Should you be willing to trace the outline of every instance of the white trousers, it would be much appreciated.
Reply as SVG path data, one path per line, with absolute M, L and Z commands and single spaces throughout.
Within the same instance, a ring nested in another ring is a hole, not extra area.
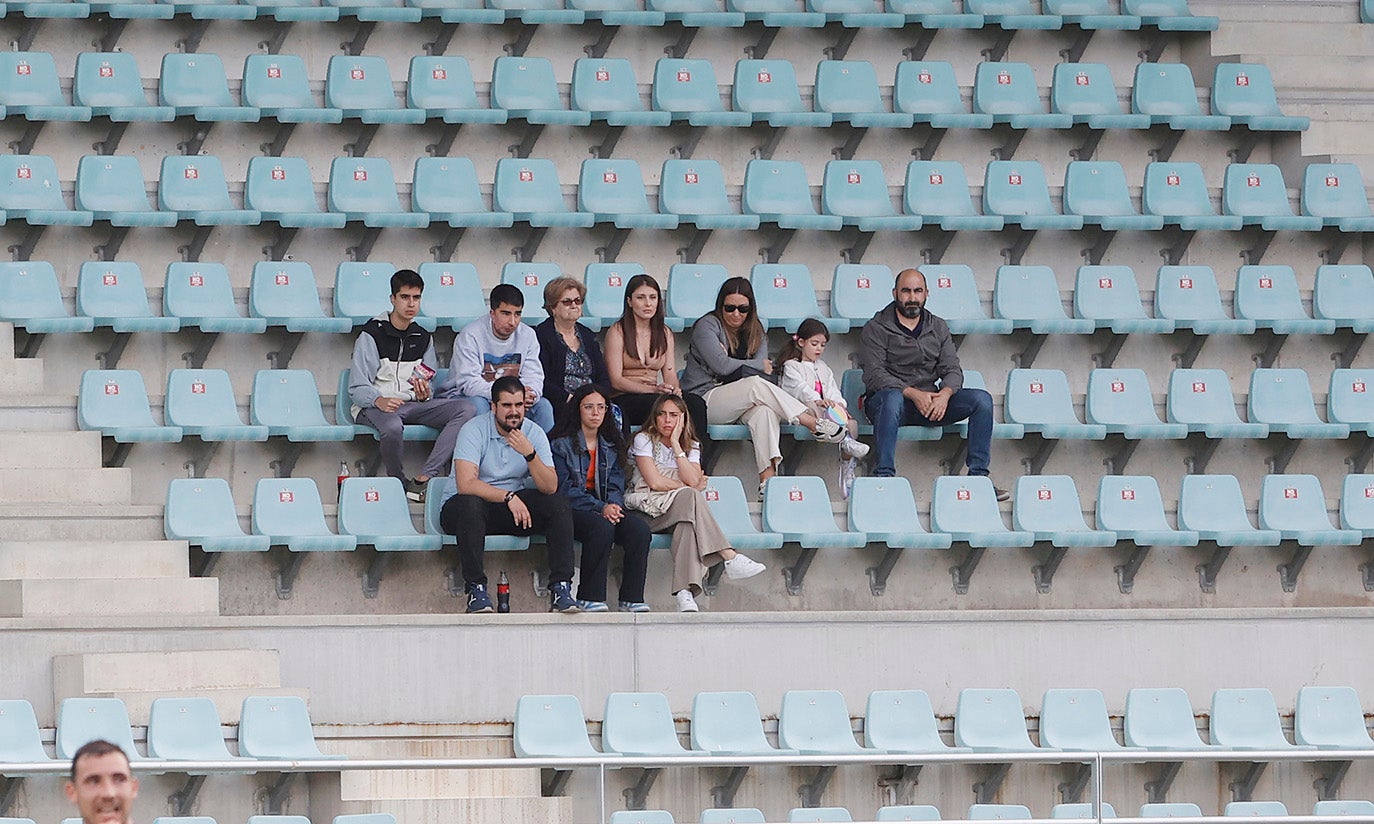
M 758 472 L 762 472 L 782 457 L 779 448 L 781 423 L 795 421 L 798 416 L 809 411 L 806 405 L 763 378 L 753 376 L 711 389 L 703 396 L 706 402 L 708 423 L 717 425 L 741 422 L 750 429 Z

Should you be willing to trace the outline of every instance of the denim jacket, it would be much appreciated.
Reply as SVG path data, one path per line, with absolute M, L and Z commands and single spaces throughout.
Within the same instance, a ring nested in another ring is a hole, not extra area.
M 625 476 L 613 445 L 604 438 L 599 439 L 597 454 L 597 467 L 594 478 L 594 491 L 587 489 L 586 482 L 590 457 L 581 431 L 552 442 L 551 449 L 561 493 L 568 498 L 572 509 L 582 511 L 599 511 L 607 504 L 624 505 Z

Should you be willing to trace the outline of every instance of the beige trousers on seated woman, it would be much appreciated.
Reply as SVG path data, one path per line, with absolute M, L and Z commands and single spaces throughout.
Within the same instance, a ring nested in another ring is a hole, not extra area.
M 672 593 L 689 588 L 694 594 L 700 594 L 702 581 L 709 566 L 722 559 L 712 556 L 729 547 L 729 542 L 713 516 L 703 493 L 686 486 L 675 494 L 668 510 L 663 514 L 649 520 L 650 529 L 655 533 L 672 531 L 671 552 L 674 570 L 672 582 Z
M 718 425 L 740 422 L 749 427 L 758 471 L 762 472 L 782 457 L 780 451 L 780 423 L 793 421 L 800 415 L 809 411 L 806 405 L 763 378 L 753 376 L 711 389 L 703 397 L 706 402 L 708 423 Z

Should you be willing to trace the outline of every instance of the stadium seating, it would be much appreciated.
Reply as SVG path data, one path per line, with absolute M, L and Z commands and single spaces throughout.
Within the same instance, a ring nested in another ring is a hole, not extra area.
M 795 476 L 779 477 L 768 479 L 764 487 L 762 523 L 764 530 L 781 534 L 786 542 L 799 544 L 805 549 L 838 548 L 858 548 L 866 545 L 867 537 L 863 533 L 844 530 L 837 527 L 828 504 L 829 498 L 824 481 L 820 477 Z
M 701 753 L 683 748 L 674 729 L 672 716 L 666 697 L 659 693 L 641 692 L 633 693 L 618 692 L 607 695 L 602 731 L 602 746 L 606 751 L 629 756 L 681 756 Z
M 548 282 L 564 274 L 557 263 L 547 262 L 513 262 L 503 265 L 501 272 L 501 283 L 513 285 L 520 289 L 524 297 L 522 320 L 529 324 L 537 324 L 547 317 L 547 312 L 544 308 L 543 289 Z
M 940 476 L 935 481 L 931 512 L 931 528 L 933 532 L 949 534 L 954 541 L 976 547 L 1029 547 L 1035 542 L 1031 533 L 1006 529 L 998 508 L 994 489 L 990 480 L 982 476 Z M 956 727 L 956 743 L 962 746 L 970 746 L 958 740 Z
M 612 126 L 667 126 L 672 117 L 667 111 L 647 111 L 641 102 L 633 69 L 628 58 L 581 58 L 574 63 L 571 89 L 571 108 L 589 113 L 593 120 L 604 121 Z
M 224 264 L 207 262 L 174 262 L 168 264 L 163 293 L 164 300 L 163 314 L 178 321 L 181 327 L 196 327 L 207 333 L 260 333 L 266 329 L 266 320 L 259 318 L 246 318 L 240 314 L 235 302 L 227 268 Z
M 793 754 L 792 750 L 774 748 L 766 739 L 757 702 L 750 692 L 700 692 L 694 697 L 691 715 L 691 750 L 713 754 L 746 755 L 764 755 Z
M 311 90 L 309 78 L 303 61 L 299 55 L 277 54 L 250 54 L 245 59 L 241 94 L 244 104 L 257 108 L 263 117 L 274 119 L 282 123 L 341 123 L 343 112 L 336 108 L 319 106 Z
M 982 14 L 986 22 L 1010 30 L 1024 29 L 1039 30 L 1056 30 L 1062 28 L 1063 20 L 1058 14 L 1051 13 L 1047 10 L 1043 13 L 1037 14 L 1030 0 L 966 0 L 965 5 L 970 12 Z
M 674 824 L 674 819 L 670 812 L 665 810 L 649 810 L 631 811 L 627 810 L 613 812 L 610 817 L 611 824 Z
M 1084 222 L 1081 216 L 1060 213 L 1052 204 L 1043 167 L 1037 161 L 1006 161 L 994 160 L 986 166 L 983 194 L 983 210 L 985 214 L 1000 215 L 1007 224 L 1015 224 L 1026 230 L 1049 229 L 1081 229 Z
M 991 115 L 995 123 L 1005 123 L 1016 129 L 1063 129 L 1071 127 L 1074 122 L 1072 115 L 1048 112 L 1041 102 L 1033 71 L 1027 63 L 985 61 L 978 64 L 975 77 L 972 106 L 974 113 Z
M 922 216 L 925 225 L 938 223 L 941 229 L 952 231 L 963 229 L 995 231 L 1001 229 L 1005 222 L 1003 216 L 995 214 L 980 214 L 975 210 L 966 175 L 961 163 L 948 161 L 911 161 L 908 166 L 904 189 L 903 204 L 905 213 Z
M 800 11 L 796 10 L 796 4 L 787 0 L 726 0 L 726 11 L 743 13 L 746 21 L 762 23 L 765 27 L 788 28 L 818 28 L 826 24 L 826 17 L 823 13 Z
M 1227 373 L 1219 369 L 1176 369 L 1171 373 L 1167 399 L 1167 422 L 1187 424 L 1190 432 L 1201 432 L 1210 438 L 1264 438 L 1269 434 L 1269 426 L 1259 422 L 1242 422 L 1235 410 L 1235 403 Z
M 1374 381 L 1374 372 L 1367 370 L 1337 369 L 1332 372 L 1327 400 L 1327 414 L 1331 421 L 1348 425 L 1353 432 L 1363 432 L 1369 435 L 1374 424 L 1374 404 L 1369 399 L 1368 388 Z
M 178 318 L 155 316 L 150 308 L 141 269 L 135 262 L 89 262 L 82 264 L 77 280 L 76 309 L 78 314 L 91 319 L 95 327 L 108 327 L 119 333 L 140 332 L 174 332 L 181 326 Z
M 1195 715 L 1186 691 L 1178 687 L 1156 688 L 1137 688 L 1128 690 L 1123 725 L 1124 740 L 1127 746 L 1144 748 L 1150 750 L 1206 750 L 1209 746 L 1202 741 L 1197 729 Z M 1167 810 L 1159 810 L 1156 814 L 1167 814 Z
M 30 121 L 90 121 L 92 114 L 91 108 L 85 105 L 68 104 L 62 94 L 54 59 L 50 53 L 35 51 L 14 51 L 0 54 L 0 75 L 8 78 L 0 92 L 0 106 L 10 115 Z
M 743 213 L 757 215 L 762 223 L 776 224 L 783 229 L 839 230 L 843 222 L 840 216 L 817 213 L 811 197 L 805 166 L 797 161 L 777 161 L 757 159 L 748 162 L 743 183 L 741 204 Z
M 283 326 L 290 332 L 349 332 L 353 327 L 353 319 L 326 316 L 321 306 L 315 277 L 311 265 L 298 261 L 264 261 L 255 264 L 251 275 L 249 293 L 249 315 L 253 317 L 265 319 L 269 327 Z
M 824 317 L 820 309 L 809 269 L 804 264 L 757 264 L 751 268 L 750 277 L 757 303 L 757 313 L 765 328 L 783 328 L 789 332 L 795 332 L 800 324 L 809 318 L 820 320 L 832 334 L 849 331 L 850 323 L 847 319 Z
M 601 756 L 592 746 L 586 730 L 585 718 L 579 700 L 573 695 L 524 695 L 519 698 L 515 711 L 513 740 L 515 755 L 520 758 Z
M 1279 334 L 1330 334 L 1336 330 L 1334 321 L 1309 316 L 1303 306 L 1293 269 L 1288 266 L 1265 265 L 1261 266 L 1240 266 L 1237 275 L 1234 304 L 1237 318 L 1254 320 L 1258 328 L 1268 328 Z
M 221 720 L 216 706 L 210 698 L 190 696 L 186 697 L 165 697 L 154 699 L 150 705 L 147 734 L 147 749 L 150 758 L 205 761 L 233 761 L 238 759 L 229 753 L 221 731 Z
M 396 270 L 392 264 L 383 262 L 345 262 L 340 263 L 337 268 L 333 294 L 334 301 L 333 312 L 335 316 L 349 318 L 355 326 L 361 326 L 373 317 L 390 312 L 390 280 Z M 433 329 L 433 321 L 429 318 L 417 316 L 415 323 L 427 329 Z
M 1286 806 L 1280 802 L 1274 801 L 1233 801 L 1227 803 L 1223 811 L 1223 816 L 1246 816 L 1250 817 L 1263 816 L 1284 816 L 1288 814 Z
M 1219 286 L 1214 271 L 1208 266 L 1161 266 L 1157 275 L 1155 295 L 1157 316 L 1174 321 L 1175 327 L 1192 330 L 1195 334 L 1250 334 L 1257 328 L 1254 320 L 1229 316 L 1222 305 Z
M 1144 62 L 1137 65 L 1134 80 L 1132 101 L 1134 113 L 1150 115 L 1153 124 L 1166 124 L 1173 130 L 1228 130 L 1231 126 L 1231 118 L 1218 114 L 1203 114 L 1192 74 L 1187 64 Z
M 1047 13 L 1061 16 L 1066 24 L 1074 25 L 1084 29 L 1134 30 L 1140 28 L 1141 22 L 1138 16 L 1124 13 L 1117 13 L 1106 0 L 1044 0 L 1044 8 Z
M 1084 520 L 1082 507 L 1076 487 L 1070 475 L 1037 475 L 1018 478 L 1013 493 L 1013 529 L 1032 533 L 1037 541 L 1047 542 L 1056 547 L 1100 547 L 1115 546 L 1118 539 L 1112 531 L 1090 528 Z M 1045 740 L 1047 746 L 1065 746 Z
M 582 317 L 579 322 L 596 331 L 602 330 L 621 318 L 624 308 L 625 289 L 630 279 L 646 272 L 638 263 L 591 263 L 584 269 L 583 282 L 587 288 Z
M 993 115 L 971 111 L 963 102 L 952 64 L 942 61 L 904 61 L 897 64 L 893 92 L 893 106 L 895 112 L 912 115 L 914 122 L 925 123 L 934 128 L 990 128 L 993 124 Z
M 80 747 L 92 740 L 103 739 L 120 747 L 132 763 L 149 760 L 135 747 L 129 715 L 122 699 L 103 697 L 70 697 L 62 700 L 58 711 L 56 737 L 56 755 L 59 760 L 69 760 Z
M 79 332 L 88 332 L 94 328 L 94 319 L 89 317 L 73 317 L 63 305 L 55 271 L 51 263 L 44 261 L 16 261 L 12 262 L 0 262 L 0 321 L 12 323 L 32 334 Z
M 197 437 L 204 441 L 266 441 L 269 435 L 267 426 L 245 425 L 238 412 L 232 386 L 227 371 L 216 369 L 177 369 L 168 374 L 165 414 L 168 425 L 181 427 L 185 435 Z
M 514 217 L 510 212 L 489 210 L 482 197 L 474 165 L 470 159 L 462 157 L 424 157 L 416 159 L 412 181 L 412 210 L 417 213 L 427 213 L 432 221 L 446 223 L 452 227 L 507 227 L 513 225 Z
M 320 395 L 313 373 L 308 370 L 273 369 L 258 371 L 255 375 L 251 397 L 250 424 L 267 427 L 270 436 L 284 437 L 291 442 L 323 442 L 352 440 L 356 430 L 350 425 L 328 423 L 321 410 Z
M 275 222 L 283 227 L 300 228 L 342 228 L 346 221 L 346 216 L 320 210 L 310 169 L 305 159 L 300 157 L 254 157 L 249 161 L 244 193 L 245 207 L 259 211 L 264 221 Z
M 262 114 L 256 107 L 237 104 L 230 92 L 223 62 L 219 56 L 211 53 L 168 53 L 162 59 L 159 89 L 159 105 L 174 107 L 178 116 L 188 116 L 202 122 L 257 122 Z
M 264 478 L 257 481 L 252 511 L 252 529 L 254 534 L 269 536 L 273 546 L 285 546 L 292 552 L 351 551 L 357 547 L 354 536 L 334 534 L 325 523 L 319 492 L 314 480 L 309 478 Z M 249 752 L 245 747 L 244 734 L 241 726 L 240 733 L 240 752 L 260 757 L 269 757 L 261 752 Z
M 1098 225 L 1108 231 L 1131 230 L 1155 230 L 1163 227 L 1163 218 L 1157 215 L 1139 214 L 1133 206 L 1122 167 L 1116 161 L 1074 161 L 1069 163 L 1066 172 L 1063 198 L 1065 213 L 1083 216 L 1085 224 Z
M 1331 749 L 1374 749 L 1374 743 L 1366 727 L 1364 713 L 1355 689 L 1348 687 L 1303 686 L 1298 692 L 1294 717 L 1294 736 L 1296 744 Z M 1358 814 L 1374 813 L 1374 802 L 1369 810 Z M 1315 809 L 1313 814 L 1323 814 Z
M 373 228 L 422 228 L 429 225 L 430 218 L 428 212 L 414 212 L 404 209 L 400 203 L 390 162 L 386 158 L 342 157 L 334 159 L 331 165 L 327 201 L 330 212 L 344 215 L 347 221 L 358 222 Z
M 853 822 L 852 816 L 846 808 L 838 807 L 814 807 L 812 808 L 794 808 L 788 812 L 788 822 Z
M 170 19 L 174 16 L 175 8 L 171 3 L 161 3 L 156 0 L 101 0 L 90 4 L 90 8 L 93 13 L 108 15 L 111 19 Z
M 90 9 L 88 3 L 82 2 L 67 2 L 67 0 L 53 0 L 49 2 L 42 0 L 19 0 L 5 4 L 8 10 L 29 19 L 50 19 L 55 18 L 62 19 L 85 18 L 89 16 Z
M 1074 317 L 1093 320 L 1099 329 L 1106 328 L 1117 334 L 1143 333 L 1158 334 L 1172 332 L 1176 326 L 1171 319 L 1146 315 L 1134 270 L 1127 266 L 1086 265 L 1078 267 L 1073 295 Z
M 970 805 L 965 815 L 968 820 L 1026 820 L 1032 817 L 1029 808 L 1024 805 L 1014 804 L 977 803 Z
M 952 334 L 1006 334 L 1012 331 L 1014 322 L 1009 318 L 999 317 L 989 318 L 983 309 L 977 289 L 977 283 L 971 268 L 965 265 L 924 265 L 917 268 L 925 276 L 929 296 L 927 306 L 931 312 L 946 320 Z
M 722 475 L 714 475 L 709 477 L 704 494 L 712 513 L 721 529 L 730 540 L 732 547 L 745 551 L 780 548 L 784 541 L 784 536 L 776 532 L 759 530 L 753 523 L 743 486 L 738 477 Z
M 11 763 L 23 763 L 40 764 L 52 761 L 44 749 L 36 717 L 31 702 L 21 699 L 0 700 L 0 757 Z
M 547 58 L 502 56 L 494 60 L 491 79 L 491 104 L 493 108 L 505 110 L 510 118 L 524 120 L 533 124 L 557 124 L 585 126 L 591 122 L 590 112 L 570 110 L 561 103 L 551 62 Z
M 268 551 L 271 544 L 270 536 L 245 533 L 240 526 L 228 482 L 220 478 L 172 479 L 168 487 L 164 519 L 164 531 L 168 540 L 183 540 L 205 552 Z
M 551 160 L 528 158 L 503 158 L 497 162 L 493 193 L 494 210 L 511 213 L 517 221 L 537 227 L 590 227 L 595 221 L 594 215 L 581 211 L 568 210 L 564 202 L 556 167 Z
M 1140 16 L 1144 26 L 1158 27 L 1161 31 L 1215 31 L 1219 24 L 1217 17 L 1193 15 L 1186 0 L 1122 0 L 1122 13 Z
M 895 280 L 891 267 L 880 264 L 839 264 L 835 268 L 831 291 L 830 309 L 833 316 L 848 319 L 852 329 L 861 327 L 891 301 L 891 288 Z
M 138 121 L 167 122 L 175 119 L 176 113 L 172 107 L 151 105 L 143 88 L 141 75 L 134 55 L 126 52 L 84 53 L 78 54 L 72 90 L 73 104 L 88 107 L 93 116 L 108 117 L 111 121 L 122 122 Z M 53 7 L 68 9 L 79 8 L 77 3 L 51 3 Z
M 1317 415 L 1307 372 L 1301 369 L 1288 369 L 1260 368 L 1251 373 L 1248 400 L 1249 416 L 1252 421 L 1268 425 L 1270 433 L 1281 433 L 1291 438 L 1348 438 L 1351 428 L 1344 423 L 1322 421 Z
M 1011 320 L 1013 329 L 1028 329 L 1035 334 L 1091 334 L 1096 328 L 1095 321 L 1082 318 L 1069 318 L 1065 312 L 1053 270 L 1047 266 L 999 266 L 997 272 L 993 296 L 993 317 Z
M 1066 750 L 1118 752 L 1124 749 L 1117 741 L 1112 731 L 1104 697 L 1099 689 L 1048 689 L 1042 697 L 1040 719 L 1040 735 L 1043 746 Z M 1074 809 L 1060 810 L 1061 806 L 1073 808 L 1079 805 L 1056 805 L 1054 817 L 1074 818 L 1083 817 L 1082 810 Z
M 419 265 L 418 272 L 425 283 L 419 316 L 432 319 L 435 324 L 460 329 L 472 320 L 487 313 L 476 268 L 470 263 L 446 263 L 429 262 Z
M 850 717 L 842 693 L 832 690 L 789 690 L 784 693 L 778 717 L 778 739 L 781 745 L 805 755 L 822 754 L 859 754 L 876 750 L 860 744 L 855 740 L 850 723 Z M 835 820 L 831 819 L 807 819 L 812 820 Z
M 1360 530 L 1334 529 L 1327 513 L 1324 493 L 1319 479 L 1314 475 L 1266 475 L 1262 483 L 1258 518 L 1260 528 L 1279 532 L 1283 540 L 1295 541 L 1301 546 L 1356 546 L 1363 540 Z
M 1202 169 L 1198 162 L 1152 162 L 1146 166 L 1142 198 L 1142 208 L 1145 213 L 1163 217 L 1165 224 L 1176 225 L 1185 230 L 1236 230 L 1242 227 L 1241 217 L 1229 214 L 1218 214 L 1211 202 Z
M 1296 231 L 1314 231 L 1322 227 L 1322 218 L 1295 215 L 1288 200 L 1287 188 L 1278 165 L 1251 163 L 1232 163 L 1227 168 L 1222 189 L 1222 210 L 1224 214 L 1240 216 L 1244 225 L 1258 225 L 1269 231 L 1291 230 Z
M 1282 731 L 1275 701 L 1269 690 L 1256 688 L 1236 689 L 1216 689 L 1212 698 L 1209 728 L 1212 742 L 1235 749 L 1283 750 L 1294 748 Z
M 1199 540 L 1198 533 L 1188 530 L 1172 528 L 1167 520 L 1157 480 L 1152 476 L 1103 475 L 1099 483 L 1096 510 L 1098 528 L 1114 531 L 1120 541 L 1128 541 L 1138 546 L 1196 546 Z
M 1221 546 L 1277 546 L 1282 539 L 1280 531 L 1266 528 L 1256 529 L 1250 520 L 1239 482 L 1233 475 L 1187 475 L 1182 480 L 1179 496 L 1178 521 L 1179 528 L 1196 532 L 1202 540 L 1212 541 Z
M 1161 802 L 1142 804 L 1139 813 L 1142 816 L 1175 817 L 1189 817 L 1202 815 L 1199 805 L 1188 802 Z
M 591 214 L 597 223 L 611 223 L 621 229 L 647 228 L 652 229 L 669 229 L 677 227 L 679 219 L 676 215 L 656 213 L 650 208 L 645 190 L 643 175 L 637 162 L 625 159 L 589 159 L 582 162 L 578 191 L 578 208 L 580 212 Z
M 803 104 L 792 63 L 784 60 L 747 60 L 736 62 L 732 95 L 732 106 L 735 111 L 750 113 L 755 123 L 765 122 L 774 127 L 801 126 L 829 126 L 833 121 L 832 113 L 807 109 Z M 823 23 L 824 15 L 815 15 Z
M 1266 65 L 1255 63 L 1219 63 L 1215 71 L 1210 104 L 1218 114 L 1229 117 L 1233 125 L 1242 125 L 1253 131 L 1303 131 L 1310 125 L 1309 117 L 1285 116 L 1279 107 L 1272 77 Z
M 660 174 L 659 207 L 662 213 L 676 215 L 681 223 L 691 224 L 700 229 L 755 229 L 760 225 L 760 216 L 736 212 L 729 203 L 722 168 L 716 160 L 666 160 Z
M 154 209 L 148 200 L 145 181 L 139 167 L 138 158 L 131 156 L 105 156 L 87 155 L 79 161 L 74 198 L 77 208 L 91 213 L 95 220 L 106 221 L 117 227 L 166 227 L 176 225 L 177 213 Z
M 898 214 L 892 205 L 885 176 L 881 164 L 876 161 L 836 161 L 827 162 L 824 173 L 821 201 L 823 214 L 841 216 L 845 225 L 857 227 L 862 232 L 893 230 L 912 231 L 922 228 L 923 220 L 919 215 Z
M 26 222 L 31 225 L 63 225 L 92 226 L 93 216 L 88 210 L 72 210 L 65 202 L 56 167 L 51 157 L 40 155 L 10 154 L 0 156 L 0 174 L 9 182 L 0 192 L 0 209 L 9 218 Z
M 966 688 L 960 690 L 955 713 L 954 739 L 957 746 L 966 747 L 978 752 L 1032 752 L 1040 749 L 1031 742 L 1026 728 L 1021 701 L 1014 689 L 984 689 Z M 969 817 L 974 818 L 975 809 L 970 808 Z
M 1087 423 L 1104 425 L 1108 434 L 1119 434 L 1128 439 L 1180 439 L 1186 437 L 1189 428 L 1184 424 L 1161 422 L 1155 410 L 1153 396 L 1146 373 L 1140 369 L 1099 368 L 1090 371 L 1085 402 L 1085 418 Z
M 344 480 L 339 493 L 338 522 L 340 534 L 354 537 L 358 545 L 371 546 L 380 552 L 407 551 L 434 551 L 442 548 L 443 542 L 439 536 L 416 532 L 412 522 L 405 490 L 400 480 L 393 477 L 351 477 Z
M 814 92 L 816 110 L 831 113 L 834 122 L 847 122 L 858 128 L 909 128 L 914 120 L 910 113 L 888 111 L 882 99 L 874 66 L 869 61 L 841 60 L 826 60 L 817 63 Z M 901 26 L 901 15 L 890 15 Z
M 82 376 L 77 403 L 78 428 L 82 430 L 97 431 L 119 443 L 154 442 L 179 442 L 184 435 L 180 427 L 159 425 L 153 420 L 146 388 L 141 374 L 134 370 L 87 370 Z
M 666 18 L 666 12 L 652 9 L 641 9 L 635 0 L 569 0 L 569 4 L 574 10 L 583 11 L 586 20 L 598 20 L 607 26 L 631 25 L 662 26 Z
M 385 59 L 375 56 L 349 55 L 336 55 L 330 58 L 327 69 L 325 88 L 325 106 L 340 110 L 345 118 L 357 119 L 366 124 L 416 124 L 424 122 L 426 115 L 425 109 L 402 107 L 394 95 L 392 78 Z
M 1091 129 L 1146 129 L 1152 124 L 1149 115 L 1123 112 L 1110 70 L 1104 63 L 1058 63 L 1054 69 L 1050 98 L 1050 113 L 1071 116 L 1074 124 L 1085 124 Z
M 763 824 L 767 820 L 762 811 L 755 808 L 713 808 L 703 810 L 700 819 L 701 824 Z
M 909 480 L 899 477 L 888 478 L 866 477 L 856 479 L 849 495 L 848 526 L 851 531 L 865 534 L 869 542 L 880 543 L 895 549 L 917 548 L 926 549 L 943 549 L 951 546 L 950 536 L 928 532 L 916 516 L 916 507 Z M 885 749 L 894 749 L 886 744 L 868 744 Z
M 1366 193 L 1362 175 L 1357 165 L 1345 163 L 1312 163 L 1305 168 L 1301 198 L 1301 215 L 1320 217 L 1326 226 L 1335 226 L 1344 232 L 1363 232 L 1374 231 L 1374 217 Z
M 677 263 L 670 268 L 666 293 L 666 303 L 667 321 L 690 325 L 703 315 L 713 310 L 719 289 L 730 276 L 725 267 L 717 264 L 687 264 Z
M 1078 819 L 1093 819 L 1097 817 L 1093 810 L 1093 804 L 1085 803 L 1061 803 L 1054 806 L 1051 811 L 1051 818 Z M 1113 818 L 1117 815 L 1114 808 L 1109 802 L 1102 802 L 1100 812 L 1102 818 Z
M 751 113 L 727 110 L 719 93 L 714 69 L 709 61 L 677 58 L 661 58 L 656 62 L 651 97 L 653 111 L 667 113 L 672 121 L 685 121 L 692 126 L 744 126 L 754 122 Z M 685 15 L 727 14 L 723 12 L 704 12 L 680 12 Z
M 251 209 L 237 209 L 231 201 L 222 163 L 219 158 L 211 155 L 195 156 L 167 156 L 162 161 L 158 199 L 158 210 L 175 213 L 178 220 L 189 220 L 200 226 L 243 225 L 258 225 L 261 221 L 261 213 Z
M 1324 816 L 1354 815 L 1374 815 L 1374 801 L 1358 800 L 1330 800 L 1315 802 L 1313 806 L 1313 815 Z
M 240 754 L 258 759 L 279 760 L 317 760 L 346 758 L 342 755 L 327 754 L 320 751 L 316 743 L 309 715 L 304 700 L 294 696 L 281 696 L 273 697 L 251 696 L 244 699 L 240 714 L 238 743 Z
M 424 56 L 418 55 L 411 58 L 406 88 L 406 104 L 409 109 L 423 110 L 427 119 L 439 119 L 448 124 L 479 123 L 501 124 L 506 122 L 508 115 L 504 110 L 481 107 L 477 99 L 474 80 L 468 61 L 461 55 Z M 494 10 L 454 8 L 447 4 L 440 9 L 441 20 L 446 15 L 484 14 Z M 456 163 L 463 158 L 450 157 L 445 159 Z
M 1079 421 L 1074 410 L 1066 376 L 1063 371 L 1048 369 L 1013 369 L 1008 374 L 1004 413 L 1008 422 L 1020 424 L 1025 427 L 1025 431 L 1038 433 L 1046 438 L 1100 440 L 1106 437 L 1107 429 L 1104 425 L 1083 423 Z

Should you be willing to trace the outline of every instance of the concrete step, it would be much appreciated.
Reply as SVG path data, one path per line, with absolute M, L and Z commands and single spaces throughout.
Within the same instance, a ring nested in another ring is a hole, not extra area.
M 256 687 L 258 688 L 177 690 L 141 692 L 99 692 L 89 693 L 89 697 L 113 697 L 121 699 L 125 704 L 133 725 L 147 725 L 152 702 L 160 698 L 184 698 L 190 695 L 212 699 L 215 705 L 222 724 L 231 725 L 238 724 L 244 699 L 251 696 L 294 696 L 309 701 L 309 689 L 279 687 Z M 64 696 L 54 696 L 59 700 Z
M 1189 8 L 1194 14 L 1216 16 L 1224 22 L 1250 22 L 1287 23 L 1298 19 L 1314 23 L 1355 24 L 1359 22 L 1358 3 L 1351 0 L 1189 0 Z
M 1286 89 L 1356 90 L 1369 87 L 1374 81 L 1374 65 L 1366 56 L 1344 55 L 1333 55 L 1320 57 L 1265 54 L 1262 50 L 1248 50 L 1239 54 L 1244 61 L 1264 63 L 1269 67 L 1276 87 L 1281 92 Z
M 74 395 L 64 395 L 35 394 L 31 395 L 0 395 L 0 429 L 11 431 L 77 431 L 76 400 Z
M 142 615 L 173 616 L 218 616 L 218 580 L 213 578 L 179 579 L 158 578 L 154 579 L 127 579 L 114 588 L 108 581 L 82 579 L 0 580 L 0 617 L 77 616 L 125 616 Z
M 1287 21 L 1281 26 L 1274 26 L 1272 22 L 1245 22 L 1223 23 L 1211 37 L 1209 44 L 1211 52 L 1216 55 L 1265 53 L 1270 56 L 1322 56 L 1314 59 L 1324 59 L 1328 56 L 1341 55 L 1358 56 L 1374 53 L 1374 30 L 1369 26 L 1351 25 L 1347 22 L 1336 23 L 1310 22 L 1304 12 L 1303 22 Z
M 184 578 L 188 576 L 188 550 L 185 542 L 165 541 L 108 541 L 93 539 L 82 541 L 0 541 L 0 579 L 72 578 L 76 575 L 86 578 L 101 580 L 141 578 Z
M 536 769 L 503 769 L 499 770 L 428 770 L 350 771 L 341 774 L 340 797 L 342 801 L 453 799 L 538 797 L 540 790 L 540 771 Z
M 23 469 L 0 469 L 0 499 L 12 504 L 58 502 L 99 504 L 113 507 L 130 503 L 132 474 L 129 468 L 27 468 Z
M 572 798 L 543 798 L 538 796 L 525 798 L 488 798 L 409 800 L 388 800 L 377 802 L 346 802 L 338 805 L 343 814 L 388 812 L 406 824 L 450 824 L 455 821 L 494 822 L 505 824 L 571 824 L 573 819 Z
M 347 746 L 348 754 L 362 758 L 514 758 L 513 741 L 506 735 L 478 736 L 450 736 L 415 738 L 386 738 L 364 737 L 349 739 Z
M 130 540 L 158 540 L 164 537 L 162 505 L 106 505 L 79 503 L 0 503 L 0 534 L 12 541 L 97 540 L 117 541 Z
M 68 469 L 81 468 L 100 468 L 102 459 L 101 436 L 95 432 L 55 432 L 51 431 L 25 432 L 0 431 L 0 468 L 26 468 L 55 467 Z
M 41 360 L 31 359 L 4 358 L 0 355 L 0 390 L 13 394 L 41 394 L 44 389 L 44 365 Z M 0 344 L 0 352 L 13 352 L 12 348 L 4 348 Z
M 123 692 L 167 692 L 281 686 L 278 651 L 266 649 L 225 649 L 213 650 L 103 652 L 53 657 L 53 674 L 56 691 L 66 696 L 90 695 Z
M 1344 120 L 1322 122 L 1314 121 L 1308 131 L 1301 136 L 1301 150 L 1304 155 L 1351 153 L 1363 153 L 1368 151 L 1370 123 Z

